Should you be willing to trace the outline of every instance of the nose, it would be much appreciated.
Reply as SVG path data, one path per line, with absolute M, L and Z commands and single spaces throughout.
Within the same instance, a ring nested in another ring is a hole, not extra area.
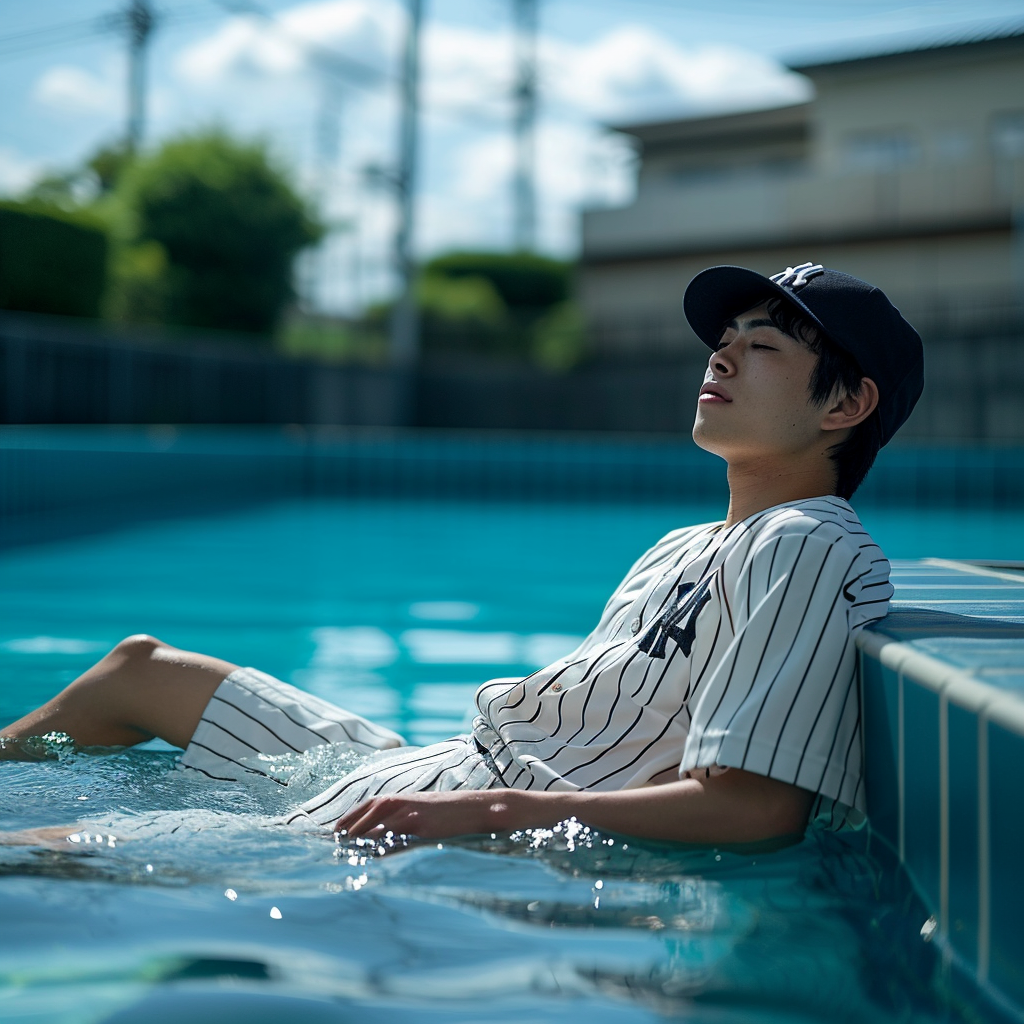
M 730 346 L 727 344 L 712 352 L 709 361 L 709 369 L 714 373 L 716 377 L 724 377 L 732 375 L 735 371 L 735 365 L 730 352 Z

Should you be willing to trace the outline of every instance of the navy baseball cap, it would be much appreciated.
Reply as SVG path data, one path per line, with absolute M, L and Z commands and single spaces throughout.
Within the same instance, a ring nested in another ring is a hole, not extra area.
M 683 300 L 684 315 L 699 338 L 712 349 L 717 347 L 727 322 L 739 314 L 771 298 L 782 298 L 812 322 L 834 343 L 855 359 L 864 375 L 872 379 L 879 389 L 878 421 L 881 445 L 887 443 L 909 416 L 923 390 L 923 347 L 920 337 L 880 289 L 847 274 L 807 262 L 769 277 L 741 267 L 719 266 L 706 269 L 695 276 L 686 289 Z

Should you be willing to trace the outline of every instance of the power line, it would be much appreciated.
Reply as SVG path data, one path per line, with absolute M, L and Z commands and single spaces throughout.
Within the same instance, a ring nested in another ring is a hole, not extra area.
M 24 30 L 0 36 L 0 56 L 14 57 L 40 50 L 68 45 L 123 32 L 126 26 L 126 12 L 122 10 L 72 22 Z M 159 19 L 162 25 L 187 23 L 201 20 L 208 11 L 207 5 L 203 4 L 159 12 Z
M 102 26 L 105 30 L 110 28 L 111 15 L 106 15 L 73 22 L 24 30 L 0 36 L 0 45 L 22 41 L 31 41 L 41 36 L 47 41 L 51 41 L 53 36 L 85 29 L 95 31 Z
M 79 42 L 92 37 L 111 34 L 119 29 L 119 20 L 116 15 L 109 15 L 85 21 L 27 31 L 0 37 L 0 56 L 16 56 L 37 50 Z

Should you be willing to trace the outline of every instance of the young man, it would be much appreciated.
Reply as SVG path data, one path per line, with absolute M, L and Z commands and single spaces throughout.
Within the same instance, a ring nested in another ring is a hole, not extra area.
M 642 557 L 611 597 L 596 628 L 575 652 L 524 679 L 495 679 L 480 687 L 472 733 L 423 748 L 408 748 L 398 735 L 254 670 L 174 648 L 146 636 L 130 637 L 47 704 L 5 729 L 7 756 L 18 756 L 27 737 L 62 731 L 83 745 L 131 745 L 156 735 L 184 749 L 183 766 L 218 779 L 239 779 L 259 769 L 255 757 L 337 741 L 375 756 L 286 818 L 364 837 L 391 831 L 429 838 L 549 825 L 574 815 L 591 826 L 644 837 L 702 843 L 748 842 L 803 832 L 812 811 L 836 824 L 862 816 L 861 738 L 853 634 L 885 614 L 892 591 L 888 563 L 846 503 L 883 445 L 907 418 L 923 388 L 923 352 L 918 335 L 878 289 L 846 275 L 808 263 L 768 278 L 734 266 L 706 269 L 691 282 L 683 299 L 686 318 L 711 351 L 692 432 L 696 443 L 727 461 L 730 499 L 726 521 L 673 531 Z

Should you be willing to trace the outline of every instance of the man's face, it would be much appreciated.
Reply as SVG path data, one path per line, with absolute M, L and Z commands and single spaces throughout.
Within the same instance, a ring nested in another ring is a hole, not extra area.
M 698 402 L 692 436 L 698 445 L 730 461 L 792 457 L 820 447 L 823 409 L 810 402 L 809 379 L 818 357 L 805 346 L 774 328 L 764 303 L 744 313 L 727 325 L 716 351 L 711 355 Z

